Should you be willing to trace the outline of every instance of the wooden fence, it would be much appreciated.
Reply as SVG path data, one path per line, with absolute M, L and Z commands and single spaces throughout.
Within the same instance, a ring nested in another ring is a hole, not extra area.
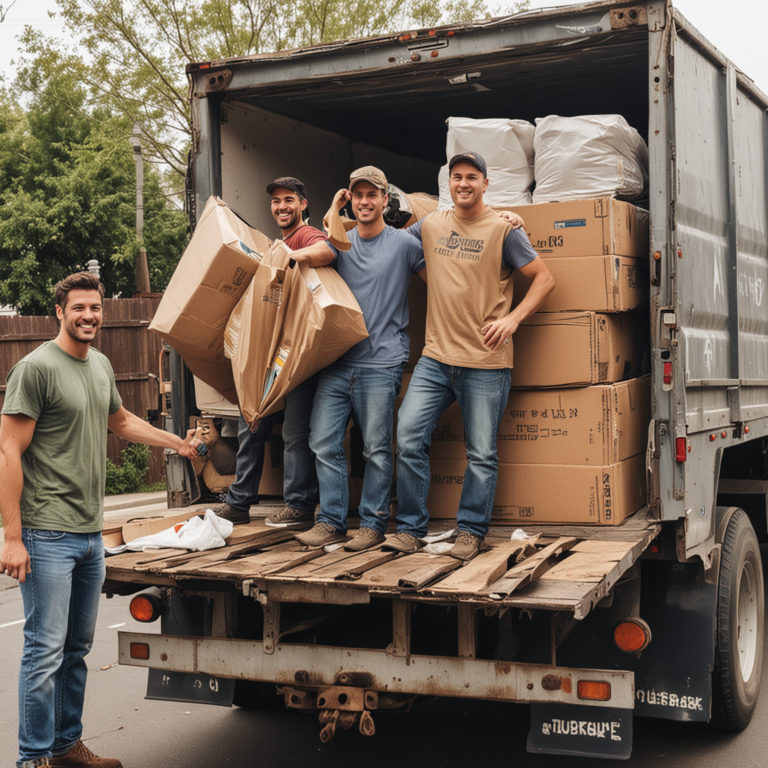
M 102 328 L 94 346 L 108 357 L 114 369 L 118 391 L 127 409 L 144 418 L 149 410 L 158 408 L 158 379 L 163 343 L 160 337 L 146 330 L 161 299 L 153 297 L 132 299 L 105 299 Z M 5 379 L 12 366 L 41 343 L 57 336 L 59 326 L 56 317 L 40 316 L 0 316 L 0 408 L 5 396 Z M 152 483 L 162 480 L 165 474 L 163 449 L 153 448 L 147 480 Z M 108 457 L 117 464 L 126 442 L 109 433 L 107 450 Z

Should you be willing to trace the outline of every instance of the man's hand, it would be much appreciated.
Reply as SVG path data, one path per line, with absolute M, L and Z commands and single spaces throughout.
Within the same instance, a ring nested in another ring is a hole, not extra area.
M 496 211 L 497 214 L 503 219 L 512 225 L 513 229 L 517 229 L 524 228 L 525 224 L 523 219 L 517 214 L 509 211 Z
M 196 436 L 199 428 L 188 430 L 186 439 L 183 442 L 182 446 L 177 450 L 178 454 L 186 458 L 197 458 L 199 454 L 198 451 L 199 446 L 204 445 L 200 439 Z
M 31 572 L 30 557 L 23 543 L 19 540 L 6 541 L 5 540 L 0 555 L 0 574 L 8 575 L 22 583 L 26 580 L 26 575 Z
M 481 331 L 484 337 L 484 342 L 485 346 L 492 350 L 496 351 L 506 344 L 519 326 L 519 322 L 514 318 L 512 312 L 504 317 L 483 327 Z
M 351 192 L 347 189 L 340 189 L 334 197 L 332 205 L 335 205 L 339 211 L 351 200 Z

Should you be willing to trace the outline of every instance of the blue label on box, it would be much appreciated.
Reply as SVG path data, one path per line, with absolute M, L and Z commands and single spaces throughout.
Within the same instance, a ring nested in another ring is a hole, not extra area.
M 577 227 L 586 227 L 586 219 L 576 219 L 574 220 L 568 220 L 558 221 L 554 222 L 554 228 L 557 229 Z

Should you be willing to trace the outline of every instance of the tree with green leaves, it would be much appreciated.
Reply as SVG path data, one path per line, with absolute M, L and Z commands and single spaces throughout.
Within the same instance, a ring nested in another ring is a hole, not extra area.
M 61 71 L 72 73 L 88 90 L 88 103 L 81 106 L 86 113 L 101 106 L 139 126 L 147 158 L 172 172 L 166 183 L 179 189 L 186 169 L 186 158 L 192 132 L 185 67 L 190 63 L 239 57 L 338 40 L 374 35 L 517 12 L 528 7 L 529 0 L 490 8 L 481 0 L 286 0 L 57 0 L 61 19 L 85 56 L 66 55 L 61 43 L 27 27 L 21 39 L 27 53 L 20 80 L 22 88 L 34 92 L 37 82 L 54 79 Z M 60 97 L 66 104 L 69 95 L 61 93 Z
M 85 113 L 86 94 L 69 80 L 66 84 L 59 79 L 37 94 L 25 112 L 4 92 L 0 92 L 0 304 L 13 306 L 22 314 L 50 314 L 53 309 L 53 288 L 59 280 L 96 258 L 102 266 L 102 278 L 109 296 L 130 296 L 136 291 L 135 258 L 140 245 L 135 234 L 135 165 L 129 140 L 130 128 L 123 117 L 111 116 L 104 108 Z M 187 242 L 187 220 L 182 212 L 168 205 L 159 174 L 150 171 L 145 177 L 145 245 L 150 254 L 150 281 L 155 290 L 164 289 Z M 60 100 L 57 88 L 68 90 L 67 102 Z

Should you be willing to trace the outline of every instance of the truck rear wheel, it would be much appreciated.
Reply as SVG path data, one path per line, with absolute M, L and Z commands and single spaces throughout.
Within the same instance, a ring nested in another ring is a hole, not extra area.
M 713 700 L 711 724 L 715 728 L 734 731 L 743 730 L 750 721 L 756 705 L 761 681 L 763 649 L 764 602 L 763 572 L 759 544 L 748 517 L 742 509 L 736 509 L 730 517 L 723 535 L 717 598 L 715 664 L 713 672 Z

